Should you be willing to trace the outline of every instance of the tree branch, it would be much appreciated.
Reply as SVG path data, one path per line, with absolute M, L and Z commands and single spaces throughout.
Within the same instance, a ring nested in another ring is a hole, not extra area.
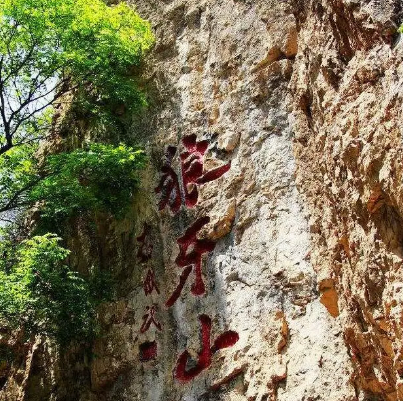
M 15 209 L 19 207 L 25 206 L 29 206 L 30 202 L 27 202 L 15 203 L 22 194 L 28 190 L 33 187 L 39 182 L 40 182 L 42 178 L 29 183 L 14 193 L 14 194 L 11 198 L 7 203 L 7 204 L 1 207 L 0 208 L 0 213 L 1 213 Z

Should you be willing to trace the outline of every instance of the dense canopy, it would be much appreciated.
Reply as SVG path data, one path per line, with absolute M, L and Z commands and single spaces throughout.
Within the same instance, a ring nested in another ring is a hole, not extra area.
M 122 109 L 131 111 L 145 104 L 144 96 L 138 89 L 133 71 L 154 41 L 149 23 L 141 19 L 133 9 L 124 3 L 110 6 L 99 0 L 0 0 L 0 255 L 0 325 L 20 329 L 29 336 L 40 334 L 56 339 L 60 344 L 88 341 L 96 331 L 95 311 L 98 304 L 106 299 L 112 287 L 108 270 L 99 266 L 87 266 L 87 271 L 80 275 L 68 260 L 69 250 L 64 247 L 68 243 L 69 227 L 86 219 L 89 226 L 94 227 L 97 215 L 123 217 L 139 187 L 139 174 L 146 161 L 144 152 L 135 147 L 126 145 L 111 127 L 120 119 Z M 106 143 L 95 143 L 94 138 L 86 132 L 86 140 L 73 146 L 50 147 L 45 151 L 38 151 L 41 140 L 59 128 L 56 123 L 62 121 L 68 136 L 76 133 L 66 121 L 73 122 L 78 119 L 100 125 Z
M 143 54 L 154 43 L 149 24 L 138 16 L 133 9 L 123 3 L 111 7 L 99 0 L 7 0 L 0 0 L 0 103 L 0 155 L 15 145 L 31 141 L 40 136 L 49 129 L 52 107 L 58 103 L 67 92 L 74 92 L 75 98 L 91 111 L 101 114 L 105 108 L 112 108 L 124 104 L 128 107 L 135 107 L 142 103 L 143 99 L 129 73 L 132 66 L 138 64 Z

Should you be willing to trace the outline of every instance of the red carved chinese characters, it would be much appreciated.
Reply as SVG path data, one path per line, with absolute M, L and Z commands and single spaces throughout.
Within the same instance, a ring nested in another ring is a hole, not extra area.
M 145 295 L 150 295 L 154 289 L 157 293 L 158 294 L 160 294 L 160 292 L 157 286 L 156 280 L 155 278 L 155 274 L 153 270 L 149 269 L 147 273 L 146 277 L 143 284 L 143 288 L 145 293 Z
M 140 263 L 148 263 L 152 258 L 153 244 L 151 236 L 151 227 L 145 223 L 143 231 L 141 235 L 136 238 L 139 243 L 139 248 L 137 254 Z M 158 331 L 162 331 L 162 326 L 156 317 L 156 305 L 152 305 L 151 307 L 147 306 L 145 314 L 143 316 L 143 322 L 140 329 L 140 333 L 144 334 L 150 329 L 151 325 L 154 325 Z M 140 361 L 145 362 L 157 359 L 158 350 L 157 343 L 154 339 L 154 341 L 147 341 L 139 345 L 139 355 Z M 152 267 L 149 267 L 143 283 L 144 294 L 149 297 L 154 291 L 158 294 L 160 294 L 155 275 Z
M 197 141 L 197 137 L 193 134 L 184 137 L 182 142 L 187 151 L 182 152 L 180 156 L 181 160 L 182 174 L 182 178 L 185 195 L 185 205 L 190 208 L 196 205 L 198 198 L 198 191 L 197 186 L 214 180 L 219 178 L 230 169 L 230 163 L 204 173 L 204 156 L 208 146 L 208 140 Z
M 204 217 L 197 220 L 193 225 L 188 228 L 183 236 L 177 240 L 180 250 L 179 254 L 175 261 L 178 266 L 185 269 L 184 270 L 181 275 L 179 284 L 171 296 L 166 303 L 166 306 L 169 307 L 173 305 L 179 297 L 187 280 L 187 279 L 194 268 L 194 281 L 191 288 L 191 292 L 195 295 L 201 295 L 205 293 L 205 286 L 203 281 L 201 269 L 202 261 L 202 255 L 213 250 L 215 246 L 215 242 L 204 239 L 197 239 L 197 233 L 210 221 L 210 217 Z
M 198 186 L 219 178 L 229 170 L 231 165 L 228 163 L 222 166 L 208 171 L 204 171 L 204 156 L 208 147 L 208 140 L 197 141 L 197 137 L 193 134 L 184 137 L 182 142 L 185 149 L 180 155 L 182 173 L 181 175 L 184 194 L 184 199 L 186 207 L 190 208 L 196 205 L 198 198 Z M 156 193 L 161 194 L 161 199 L 159 203 L 159 210 L 163 210 L 168 205 L 173 213 L 178 213 L 182 202 L 180 187 L 178 176 L 172 168 L 172 162 L 177 150 L 177 147 L 169 146 L 166 155 L 166 160 L 161 170 L 162 176 L 159 184 L 156 189 Z
M 145 362 L 156 359 L 157 355 L 157 345 L 156 341 L 151 341 L 153 342 L 147 342 L 140 344 L 139 349 L 139 357 L 141 362 Z
M 154 304 L 153 306 L 149 307 L 147 307 L 147 311 L 145 315 L 143 317 L 143 323 L 140 330 L 141 333 L 144 333 L 150 329 L 151 324 L 155 324 L 153 325 L 161 332 L 162 328 L 161 324 L 157 321 L 155 316 L 156 312 L 156 308 Z
M 167 150 L 166 157 L 166 161 L 161 169 L 162 175 L 159 184 L 155 190 L 156 193 L 161 194 L 161 199 L 159 203 L 159 210 L 162 210 L 168 205 L 173 213 L 175 213 L 179 211 L 181 204 L 181 195 L 179 182 L 178 177 L 171 165 L 173 158 L 176 154 L 177 148 L 170 145 Z
M 182 140 L 183 150 L 180 154 L 181 173 L 179 177 L 172 166 L 173 161 L 178 149 L 172 146 L 168 147 L 163 166 L 161 170 L 162 175 L 155 192 L 160 195 L 159 211 L 168 207 L 173 214 L 178 213 L 183 203 L 188 208 L 192 208 L 197 204 L 199 196 L 199 186 L 217 179 L 224 175 L 230 168 L 230 163 L 221 166 L 210 170 L 205 170 L 205 156 L 209 144 L 207 140 L 197 140 L 197 135 L 186 135 Z M 178 239 L 179 253 L 175 261 L 176 265 L 182 269 L 178 284 L 166 303 L 167 308 L 173 306 L 180 296 L 191 273 L 194 274 L 191 290 L 192 294 L 196 296 L 204 294 L 206 290 L 202 275 L 202 267 L 203 255 L 214 250 L 216 242 L 206 239 L 199 239 L 198 234 L 209 221 L 210 217 L 202 217 L 188 227 L 183 236 Z M 186 350 L 180 355 L 175 368 L 175 376 L 178 381 L 189 382 L 212 364 L 212 355 L 219 350 L 232 346 L 240 339 L 235 331 L 227 331 L 217 337 L 213 344 L 211 344 L 211 318 L 205 314 L 199 316 L 201 327 L 201 337 L 202 345 L 196 361 L 191 361 L 191 354 Z M 160 331 L 162 327 L 155 318 L 155 307 L 147 308 L 147 312 L 143 317 L 143 324 L 140 330 L 144 334 L 153 323 Z M 150 295 L 154 289 L 159 294 L 153 271 L 149 269 L 144 285 L 145 294 Z M 150 355 L 156 355 L 156 344 L 150 343 L 147 349 L 140 352 L 142 360 L 149 360 Z
M 187 369 L 187 364 L 191 357 L 188 351 L 186 349 L 179 357 L 175 370 L 175 376 L 177 380 L 184 382 L 190 381 L 211 365 L 212 361 L 212 355 L 221 349 L 233 346 L 239 339 L 239 335 L 233 331 L 227 331 L 220 335 L 214 342 L 213 346 L 211 346 L 211 320 L 209 316 L 205 315 L 200 315 L 199 319 L 201 326 L 201 332 L 202 346 L 201 350 L 198 354 L 198 360 L 195 366 Z
M 150 260 L 152 255 L 153 246 L 150 238 L 150 234 L 151 228 L 148 224 L 144 224 L 144 227 L 143 232 L 138 238 L 137 236 L 137 240 L 140 244 L 137 254 L 137 256 L 141 263 L 144 263 Z

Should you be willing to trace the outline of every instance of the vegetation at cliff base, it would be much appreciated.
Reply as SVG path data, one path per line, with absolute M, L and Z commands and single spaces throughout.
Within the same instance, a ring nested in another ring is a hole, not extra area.
M 99 0 L 0 0 L 0 157 L 0 231 L 0 324 L 22 329 L 26 335 L 44 334 L 65 345 L 72 341 L 85 342 L 96 332 L 95 317 L 96 306 L 105 298 L 99 294 L 110 292 L 107 283 L 97 272 L 97 267 L 89 266 L 84 277 L 68 264 L 70 251 L 61 245 L 68 243 L 68 226 L 81 217 L 94 222 L 93 216 L 100 212 L 118 218 L 123 217 L 128 208 L 139 185 L 139 173 L 146 161 L 144 151 L 122 144 L 121 135 L 117 141 L 113 128 L 124 112 L 132 112 L 146 105 L 145 97 L 139 89 L 133 72 L 153 43 L 150 25 L 125 3 L 110 6 Z M 69 126 L 65 123 L 67 114 L 71 121 L 78 117 L 100 127 L 108 143 L 95 143 L 89 140 L 75 144 L 76 148 L 62 145 L 54 155 L 41 151 L 41 141 L 56 134 L 63 125 L 64 135 L 68 136 Z M 11 223 L 5 227 L 4 223 L 8 218 Z
M 71 271 L 65 263 L 69 251 L 63 248 L 59 244 L 60 239 L 53 235 L 49 234 L 42 236 L 37 236 L 22 242 L 17 248 L 17 253 L 10 267 L 9 262 L 10 255 L 6 254 L 7 248 L 2 244 L 3 255 L 5 255 L 0 262 L 0 317 L 6 320 L 10 324 L 24 328 L 28 332 L 42 333 L 53 336 L 62 344 L 68 343 L 71 339 L 91 336 L 94 329 L 95 306 L 97 302 L 90 290 L 90 284 L 75 272 Z

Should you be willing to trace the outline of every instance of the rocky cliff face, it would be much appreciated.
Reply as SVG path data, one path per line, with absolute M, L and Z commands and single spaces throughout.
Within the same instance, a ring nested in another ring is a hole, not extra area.
M 336 318 L 342 324 L 343 336 L 354 370 L 351 380 L 360 399 L 399 400 L 403 399 L 401 330 L 402 322 L 401 298 L 402 274 L 402 187 L 402 133 L 399 118 L 401 114 L 401 79 L 402 43 L 395 33 L 401 10 L 401 2 L 375 2 L 330 2 L 306 7 L 299 17 L 299 50 L 290 87 L 293 98 L 294 131 L 295 135 L 294 149 L 297 168 L 296 182 L 310 215 L 309 222 L 311 237 L 311 261 L 316 272 L 322 299 L 330 312 L 338 305 L 340 316 Z
M 90 360 L 78 352 L 60 363 L 43 343 L 22 351 L 30 358 L 6 369 L 1 400 L 196 401 L 403 400 L 402 330 L 402 257 L 403 231 L 401 99 L 403 46 L 396 31 L 403 12 L 401 1 L 328 0 L 322 1 L 227 0 L 152 1 L 134 1 L 141 15 L 151 20 L 158 40 L 142 76 L 150 98 L 150 109 L 133 123 L 132 138 L 145 144 L 152 158 L 131 215 L 119 222 L 101 220 L 94 231 L 79 221 L 69 247 L 75 250 L 72 261 L 83 271 L 93 264 L 111 268 L 119 281 L 118 300 L 100 309 L 101 335 L 95 342 Z

